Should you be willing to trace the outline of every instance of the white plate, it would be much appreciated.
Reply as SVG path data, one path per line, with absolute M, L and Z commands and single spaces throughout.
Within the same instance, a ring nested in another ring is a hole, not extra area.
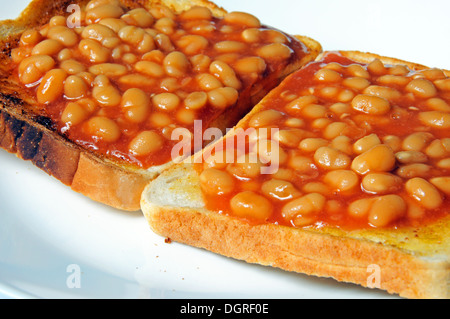
M 166 244 L 162 238 L 152 233 L 141 213 L 123 213 L 93 202 L 71 190 L 32 165 L 0 149 L 0 297 L 9 298 L 391 298 L 385 293 L 361 288 L 355 285 L 338 283 L 330 279 L 314 278 L 233 260 L 194 248 L 175 243 Z M 265 23 L 292 33 L 307 35 L 321 42 L 325 50 L 356 49 L 406 59 L 427 65 L 450 69 L 450 47 L 447 39 L 450 32 L 450 21 L 447 17 L 450 7 L 447 1 L 379 1 L 372 2 L 352 0 L 341 1 L 237 0 L 216 0 L 218 4 L 230 11 L 237 10 L 250 12 L 258 16 Z M 15 18 L 27 4 L 29 0 L 11 1 L 1 0 L 0 19 Z

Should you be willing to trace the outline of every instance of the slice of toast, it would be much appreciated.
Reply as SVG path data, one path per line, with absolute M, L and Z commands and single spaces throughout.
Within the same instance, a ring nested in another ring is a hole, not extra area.
M 19 45 L 20 36 L 24 31 L 41 27 L 48 23 L 53 16 L 60 15 L 67 17 L 72 13 L 67 7 L 71 4 L 77 4 L 82 8 L 89 2 L 85 0 L 71 1 L 60 0 L 56 1 L 34 0 L 30 4 L 16 20 L 7 20 L 0 23 L 1 52 L 0 61 L 0 146 L 10 152 L 25 160 L 30 160 L 38 167 L 78 192 L 87 196 L 94 200 L 122 210 L 135 211 L 140 209 L 139 203 L 142 191 L 146 184 L 157 176 L 162 170 L 171 165 L 170 161 L 149 167 L 139 167 L 119 159 L 103 155 L 73 142 L 61 133 L 54 120 L 49 117 L 36 102 L 36 95 L 19 83 L 13 75 L 11 51 Z M 211 122 L 210 126 L 222 129 L 233 126 L 258 101 L 285 76 L 312 60 L 321 52 L 320 44 L 309 37 L 297 37 L 304 47 L 304 54 L 299 54 L 281 70 L 277 70 L 253 85 L 234 106 L 229 108 Z M 213 3 L 205 0 L 186 1 L 154 0 L 124 0 L 120 3 L 128 9 L 140 7 L 149 8 L 153 5 L 165 5 L 175 12 L 179 13 L 195 6 L 201 6 L 209 8 L 215 17 L 223 17 L 227 12 Z
M 423 225 L 419 223 L 412 225 L 389 227 L 359 227 L 347 228 L 324 223 L 314 227 L 292 227 L 292 225 L 272 222 L 256 221 L 252 219 L 236 217 L 224 207 L 219 211 L 212 209 L 202 188 L 200 177 L 203 166 L 202 162 L 196 162 L 197 157 L 185 163 L 171 167 L 146 187 L 141 200 L 142 209 L 151 229 L 158 234 L 171 240 L 207 250 L 218 254 L 252 263 L 280 268 L 284 270 L 322 277 L 330 277 L 339 281 L 353 283 L 370 288 L 376 288 L 407 298 L 449 298 L 450 268 L 450 217 L 448 213 L 448 198 L 440 217 Z M 284 94 L 288 83 L 290 88 L 296 88 L 295 75 L 303 70 L 290 76 L 267 96 L 231 131 L 222 139 L 205 149 L 205 153 L 235 134 L 239 128 L 246 128 L 253 115 L 270 106 L 271 98 L 277 98 Z M 359 63 L 368 63 L 377 58 L 386 65 L 405 65 L 411 70 L 422 70 L 427 68 L 418 64 L 368 53 L 352 51 L 335 53 Z M 449 78 L 450 72 L 444 71 L 445 75 Z

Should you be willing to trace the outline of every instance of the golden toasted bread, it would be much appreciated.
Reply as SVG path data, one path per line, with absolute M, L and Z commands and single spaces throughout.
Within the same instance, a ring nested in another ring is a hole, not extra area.
M 69 16 L 72 12 L 66 7 L 70 4 L 78 4 L 83 11 L 88 1 L 80 0 L 73 2 L 59 1 L 33 0 L 17 19 L 0 22 L 1 53 L 0 58 L 0 142 L 1 147 L 23 159 L 32 161 L 35 165 L 73 189 L 97 201 L 119 209 L 132 211 L 140 209 L 139 200 L 144 186 L 164 169 L 172 163 L 168 161 L 147 167 L 137 166 L 127 161 L 100 153 L 74 142 L 61 132 L 61 128 L 36 99 L 36 88 L 28 89 L 17 78 L 17 63 L 12 63 L 11 52 L 20 46 L 20 38 L 24 31 L 33 29 L 40 30 L 55 16 Z M 237 102 L 225 110 L 211 122 L 210 126 L 219 128 L 223 130 L 234 125 L 247 111 L 285 76 L 315 58 L 321 50 L 320 44 L 306 37 L 298 37 L 304 52 L 294 52 L 293 57 L 282 69 L 269 71 L 242 94 Z M 119 2 L 124 11 L 141 7 L 149 9 L 153 6 L 167 6 L 176 14 L 197 6 L 209 8 L 215 18 L 223 18 L 228 12 L 209 1 L 201 0 L 190 1 L 142 0 L 124 0 Z
M 376 288 L 408 298 L 448 298 L 450 274 L 450 225 L 448 189 L 443 189 L 439 196 L 444 199 L 440 208 L 440 218 L 416 221 L 404 211 L 402 216 L 411 222 L 402 224 L 401 219 L 376 227 L 369 225 L 366 218 L 362 224 L 354 224 L 320 219 L 328 208 L 322 207 L 317 213 L 318 219 L 308 225 L 300 207 L 297 218 L 285 222 L 281 216 L 256 218 L 237 214 L 225 204 L 217 205 L 222 201 L 226 203 L 236 192 L 222 198 L 205 192 L 205 184 L 213 188 L 217 186 L 201 178 L 203 172 L 211 167 L 208 161 L 197 161 L 198 156 L 187 162 L 171 167 L 146 187 L 141 201 L 142 209 L 153 231 L 174 241 L 201 248 L 232 258 L 314 276 L 334 278 L 339 281 L 353 283 L 370 288 Z M 300 94 L 307 67 L 291 75 L 267 96 L 231 131 L 223 138 L 204 149 L 205 154 L 211 155 L 214 149 L 221 150 L 226 140 L 238 134 L 240 128 L 245 130 L 261 111 L 271 109 L 275 102 L 291 94 Z M 327 52 L 317 58 L 318 62 L 331 53 L 365 66 L 375 60 L 382 62 L 381 67 L 400 66 L 392 70 L 405 70 L 403 66 L 407 67 L 408 72 L 420 71 L 428 68 L 418 64 L 368 53 L 353 51 Z M 297 188 L 295 196 L 319 191 L 319 189 L 309 190 L 302 188 L 307 182 L 295 182 L 285 176 L 277 175 L 279 179 L 290 180 Z M 333 205 L 343 198 L 345 205 L 349 205 L 352 200 L 345 200 L 347 194 L 328 190 L 325 196 L 334 198 Z M 265 204 L 251 212 L 257 216 L 271 204 L 254 195 L 253 198 Z M 265 194 L 260 185 L 248 184 L 247 188 L 260 195 Z M 336 64 L 330 64 L 329 69 L 338 70 L 348 69 Z M 397 162 L 391 170 L 391 174 L 397 174 L 401 163 Z M 420 206 L 420 198 L 416 197 L 410 207 Z M 377 191 L 362 196 L 368 198 L 378 196 Z M 226 162 L 228 173 L 236 172 L 229 170 L 234 161 Z M 443 70 L 438 74 L 450 77 L 450 72 Z M 332 107 L 334 113 L 345 103 Z M 225 186 L 229 185 L 229 178 L 220 190 L 223 194 Z M 308 121 L 307 115 L 301 115 L 296 117 Z M 235 180 L 235 188 L 245 186 Z M 376 120 L 385 119 L 391 115 L 376 117 Z M 252 201 L 245 203 L 251 211 Z M 383 212 L 372 212 L 380 218 Z M 348 207 L 343 205 L 343 217 Z M 444 136 L 448 129 L 440 131 Z M 311 89 L 305 95 L 313 94 Z M 298 102 L 297 111 L 302 108 Z M 279 189 L 280 195 L 287 195 Z M 306 217 L 310 216 L 304 207 Z M 241 176 L 241 181 L 249 180 Z M 325 100 L 314 101 L 319 104 Z

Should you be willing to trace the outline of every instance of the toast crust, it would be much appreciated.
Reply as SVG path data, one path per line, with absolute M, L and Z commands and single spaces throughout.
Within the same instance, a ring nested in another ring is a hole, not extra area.
M 76 145 L 57 133 L 49 118 L 33 107 L 35 98 L 9 78 L 10 71 L 10 52 L 17 45 L 21 34 L 25 30 L 46 24 L 53 15 L 67 14 L 66 9 L 74 1 L 62 0 L 51 1 L 41 0 L 33 0 L 17 19 L 13 20 L 0 21 L 0 146 L 10 152 L 25 160 L 30 160 L 36 165 L 74 190 L 94 200 L 121 210 L 130 211 L 140 211 L 140 197 L 145 185 L 167 167 L 170 163 L 152 168 L 148 170 L 140 169 L 102 157 Z M 178 12 L 185 10 L 196 5 L 208 7 L 217 18 L 225 15 L 226 11 L 208 0 L 122 0 L 123 5 L 132 8 L 139 6 L 148 7 L 152 4 L 163 4 Z M 320 44 L 310 38 L 300 37 L 305 40 L 305 48 L 310 51 L 300 60 L 286 68 L 283 73 L 278 75 L 279 81 L 288 74 L 315 58 L 322 50 Z M 211 125 L 224 129 L 233 126 L 249 109 L 249 105 L 240 105 L 225 113 Z M 268 88 L 255 87 L 251 93 L 252 99 L 252 106 L 267 93 Z M 76 3 L 82 6 L 89 0 L 77 0 Z
M 142 209 L 151 228 L 155 232 L 174 241 L 205 249 L 229 257 L 300 273 L 323 277 L 331 277 L 339 281 L 353 283 L 370 288 L 378 288 L 405 298 L 449 298 L 450 266 L 450 220 L 449 216 L 425 227 L 407 228 L 394 230 L 384 229 L 369 229 L 350 231 L 328 227 L 309 229 L 301 229 L 271 224 L 253 225 L 239 219 L 219 214 L 208 210 L 202 195 L 198 173 L 192 165 L 186 164 L 170 168 L 145 188 L 141 202 Z M 374 54 L 355 51 L 338 52 L 354 61 L 367 62 L 377 57 L 386 64 L 403 64 L 415 70 L 425 69 L 422 65 L 392 58 L 387 58 Z M 271 91 L 236 127 L 245 127 L 251 116 L 258 111 L 271 96 L 277 92 Z M 379 285 L 371 281 L 370 272 L 378 268 L 380 277 Z M 450 71 L 443 71 L 449 77 Z

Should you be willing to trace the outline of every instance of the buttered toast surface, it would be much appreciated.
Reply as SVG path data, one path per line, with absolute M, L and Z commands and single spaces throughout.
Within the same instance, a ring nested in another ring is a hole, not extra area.
M 113 272 L 119 275 L 118 286 L 122 282 L 122 278 L 132 278 L 133 282 L 139 282 L 145 291 L 157 295 L 164 291 L 168 295 L 181 296 L 206 293 L 210 288 L 205 278 L 212 275 L 216 278 L 215 287 L 227 295 L 235 295 L 233 291 L 242 291 L 245 296 L 275 296 L 292 297 L 329 296 L 352 297 L 389 297 L 384 294 L 326 280 L 311 280 L 304 277 L 234 262 L 193 249 L 175 244 L 165 246 L 159 237 L 149 234 L 147 229 L 141 226 L 140 216 L 115 214 L 107 219 L 106 216 L 110 209 L 90 202 L 77 195 L 67 191 L 61 186 L 25 163 L 17 163 L 17 159 L 6 153 L 1 153 L 2 171 L 10 182 L 6 184 L 2 181 L 2 201 L 8 213 L 7 221 L 14 225 L 16 223 L 15 216 L 23 216 L 22 221 L 36 231 L 36 237 L 31 237 L 39 247 L 48 247 L 49 243 L 41 239 L 47 236 L 52 239 L 67 239 L 69 235 L 79 239 L 71 242 L 72 253 L 64 252 L 64 256 L 82 256 L 79 265 L 89 273 L 93 269 L 85 267 L 91 266 L 82 245 L 88 242 L 92 251 L 89 256 L 98 255 L 94 260 L 99 260 L 101 256 L 117 266 L 111 269 L 99 264 L 92 267 L 108 274 Z M 384 47 L 380 38 L 382 34 L 388 42 L 395 26 L 388 27 L 388 18 L 386 24 L 378 29 L 371 41 L 380 41 L 375 48 L 370 47 L 368 41 L 361 44 L 366 50 L 416 61 L 427 65 L 448 68 L 446 59 L 421 47 L 407 50 L 404 45 L 391 45 Z M 268 12 L 265 6 L 255 6 L 254 2 L 218 1 L 217 3 L 228 9 L 257 10 L 262 13 L 261 20 L 270 19 L 270 24 L 280 28 L 297 17 L 297 23 L 306 26 L 309 16 L 314 16 L 313 10 L 328 17 L 329 13 L 317 4 L 311 4 L 312 8 L 303 11 L 305 18 L 299 19 L 297 4 L 290 4 L 280 0 L 280 6 L 290 5 L 292 9 L 287 11 L 284 19 Z M 370 34 L 367 28 L 355 29 L 341 38 L 348 49 L 361 49 L 354 44 L 356 39 L 366 39 L 365 35 Z M 105 248 L 111 245 L 117 247 L 129 247 L 129 263 L 135 266 L 132 270 L 125 265 L 121 254 L 105 253 Z M 319 33 L 319 40 L 329 48 L 339 48 L 335 35 Z M 56 215 L 60 216 L 53 217 L 52 224 L 59 224 L 59 230 L 51 229 L 39 223 L 40 228 L 36 228 L 36 221 Z M 15 199 L 25 191 L 41 194 L 33 197 L 33 202 L 19 202 Z M 184 269 L 178 269 L 168 265 L 179 256 L 183 256 L 186 264 Z M 102 296 L 114 294 L 122 296 L 129 294 L 119 288 L 117 292 L 109 292 L 98 290 L 91 292 Z M 289 28 L 295 33 L 303 33 L 313 36 L 319 28 L 312 29 L 309 23 L 310 34 L 299 27 Z M 356 5 L 348 6 L 343 14 L 358 17 Z M 81 233 L 73 231 L 73 226 L 80 226 L 87 221 L 90 226 Z M 323 25 L 336 28 L 334 22 L 342 19 L 324 19 Z M 103 233 L 110 238 L 94 244 L 92 238 L 99 240 L 98 235 Z M 134 268 L 145 269 L 156 276 L 143 275 Z M 142 244 L 141 239 L 155 244 L 152 248 Z M 58 241 L 52 240 L 50 246 L 63 247 Z M 67 208 L 67 202 L 77 203 L 75 208 Z M 16 240 L 25 244 L 30 238 L 25 237 Z M 11 255 L 11 264 L 18 264 L 20 260 L 14 259 Z M 444 50 L 436 40 L 437 51 Z M 50 254 L 51 259 L 60 257 L 56 254 Z M 157 276 L 165 281 L 152 281 Z M 145 260 L 138 258 L 145 251 Z M 436 34 L 430 31 L 431 39 Z M 410 57 L 413 51 L 418 56 Z M 176 290 L 166 289 L 167 285 Z M 348 44 L 351 36 L 353 44 Z M 27 266 L 26 261 L 22 261 L 22 265 Z M 137 284 L 131 287 L 137 290 Z M 1 251 L 6 252 L 5 245 Z M 438 16 L 440 10 L 435 10 Z M 44 295 L 48 292 L 40 292 Z M 394 52 L 388 50 L 399 50 Z

